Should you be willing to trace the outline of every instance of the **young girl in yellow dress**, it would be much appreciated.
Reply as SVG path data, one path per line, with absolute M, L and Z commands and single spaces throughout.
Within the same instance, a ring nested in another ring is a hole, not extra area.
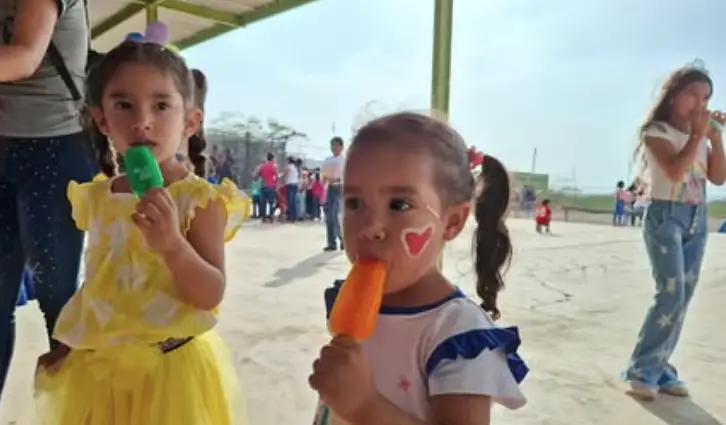
M 40 423 L 50 425 L 230 425 L 244 422 L 233 363 L 222 341 L 214 331 L 217 309 L 225 292 L 224 243 L 231 239 L 248 213 L 249 201 L 242 198 L 233 184 L 212 185 L 205 180 L 204 138 L 192 136 L 200 132 L 202 114 L 195 101 L 195 85 L 191 73 L 180 56 L 159 44 L 138 40 L 126 41 L 111 51 L 89 77 L 89 100 L 95 124 L 104 137 L 98 139 L 99 162 L 108 179 L 68 186 L 68 194 L 77 226 L 88 233 L 84 284 L 63 310 L 53 336 L 62 345 L 39 358 L 35 393 Z M 140 200 L 132 194 L 127 176 L 116 173 L 114 157 L 137 145 L 150 146 L 160 165 L 166 188 L 149 190 Z M 195 175 L 174 156 L 179 146 L 188 142 L 188 156 L 194 167 Z

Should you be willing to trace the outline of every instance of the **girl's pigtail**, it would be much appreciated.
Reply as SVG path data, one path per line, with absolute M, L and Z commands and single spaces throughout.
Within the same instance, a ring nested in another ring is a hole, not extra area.
M 201 177 L 206 177 L 207 173 L 207 158 L 204 152 L 207 146 L 207 142 L 204 134 L 203 123 L 203 118 L 200 124 L 199 129 L 195 134 L 190 137 L 188 144 L 188 157 L 194 168 L 195 174 Z M 192 75 L 195 86 L 194 99 L 195 105 L 204 113 L 204 104 L 206 99 L 207 89 L 207 81 L 205 76 L 199 69 L 192 69 Z
M 96 158 L 96 160 L 102 173 L 111 178 L 117 174 L 118 170 L 116 158 L 117 156 L 111 145 L 110 140 L 106 136 L 101 133 L 93 120 L 89 120 L 91 121 L 87 124 L 89 133 L 92 140 Z
M 475 198 L 474 214 L 477 225 L 475 230 L 473 244 L 475 269 L 477 280 L 477 294 L 482 300 L 481 307 L 495 320 L 499 318 L 500 312 L 497 306 L 498 293 L 504 286 L 502 275 L 505 269 L 509 264 L 512 254 L 512 246 L 505 220 L 510 201 L 510 179 L 507 171 L 501 162 L 492 156 L 484 155 L 480 177 L 482 185 Z

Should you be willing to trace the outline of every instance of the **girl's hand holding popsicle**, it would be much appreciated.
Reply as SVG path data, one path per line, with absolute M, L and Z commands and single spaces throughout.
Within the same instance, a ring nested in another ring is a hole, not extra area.
M 724 125 L 726 125 L 726 114 L 720 111 L 711 111 L 711 123 L 710 130 L 708 134 L 708 138 L 712 140 L 715 138 L 721 141 L 722 133 L 724 130 Z
M 313 364 L 313 372 L 309 378 L 309 385 L 319 393 L 321 401 L 338 415 L 342 419 L 351 424 L 361 423 L 360 417 L 365 417 L 368 410 L 375 406 L 380 396 L 373 382 L 371 367 L 364 354 L 362 346 L 354 340 L 345 336 L 337 336 L 328 344 L 321 349 L 319 357 Z
M 320 356 L 313 364 L 313 373 L 309 378 L 309 385 L 319 393 L 321 401 L 347 422 L 355 424 L 360 423 L 360 418 L 376 405 L 380 397 L 373 383 L 371 368 L 366 358 L 360 341 L 368 339 L 375 330 L 384 291 L 387 275 L 387 265 L 380 260 L 356 261 L 337 296 L 331 313 L 329 327 L 334 336 L 333 340 L 321 349 Z
M 178 247 L 180 243 L 185 241 L 184 237 L 181 233 L 176 205 L 166 189 L 162 188 L 151 188 L 141 198 L 136 207 L 136 211 L 132 214 L 132 219 L 141 231 L 148 246 L 160 254 L 171 252 Z

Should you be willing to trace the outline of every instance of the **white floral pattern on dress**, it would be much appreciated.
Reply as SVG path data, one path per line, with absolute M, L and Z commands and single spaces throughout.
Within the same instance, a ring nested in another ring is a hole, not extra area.
M 131 216 L 138 201 L 134 196 L 113 194 L 110 189 L 113 179 L 85 184 L 70 183 L 68 192 L 77 225 L 88 229 L 85 263 L 84 284 L 65 306 L 58 320 L 54 334 L 55 338 L 73 347 L 100 348 L 113 344 L 146 343 L 150 344 L 165 340 L 171 336 L 180 337 L 199 335 L 211 329 L 216 323 L 216 311 L 203 311 L 182 300 L 162 258 L 147 247 L 140 232 L 132 222 Z M 229 226 L 224 240 L 230 240 L 249 213 L 250 200 L 241 196 L 233 184 L 212 185 L 203 179 L 191 177 L 171 184 L 167 190 L 177 206 L 183 233 L 187 231 L 197 209 L 206 207 L 211 200 L 221 200 L 227 210 L 228 217 L 234 217 L 236 226 Z

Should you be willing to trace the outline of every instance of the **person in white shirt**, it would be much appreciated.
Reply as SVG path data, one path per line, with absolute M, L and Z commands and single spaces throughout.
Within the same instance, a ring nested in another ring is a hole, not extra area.
M 345 162 L 345 156 L 343 155 L 344 143 L 341 137 L 334 137 L 330 143 L 332 155 L 324 161 L 321 167 L 321 172 L 324 183 L 327 185 L 325 215 L 327 243 L 323 251 L 336 251 L 338 247 L 338 241 L 340 241 L 340 250 L 344 249 L 340 223 L 341 200 L 342 192 L 343 174 Z
M 322 348 L 319 358 L 315 360 L 309 382 L 321 399 L 314 421 L 316 425 L 361 425 L 382 424 L 431 425 L 489 425 L 493 401 L 515 410 L 526 403 L 518 385 L 529 370 L 517 353 L 520 341 L 517 328 L 497 328 L 493 321 L 500 316 L 496 298 L 503 285 L 502 270 L 511 257 L 512 248 L 504 219 L 509 205 L 510 183 L 505 167 L 496 158 L 485 156 L 482 167 L 483 191 L 475 195 L 475 181 L 470 171 L 466 145 L 460 135 L 444 122 L 415 113 L 401 113 L 373 120 L 359 131 L 351 144 L 345 169 L 343 223 L 346 256 L 353 262 L 365 259 L 383 260 L 388 270 L 382 304 L 372 336 L 362 343 L 340 334 Z M 475 254 L 476 292 L 483 301 L 479 306 L 444 277 L 436 263 L 444 244 L 461 235 L 473 206 L 476 223 L 474 250 Z M 328 313 L 334 308 L 341 281 L 337 283 L 324 294 Z
M 297 221 L 298 217 L 297 213 L 299 185 L 299 170 L 294 157 L 287 157 L 287 163 L 284 170 L 282 178 L 285 186 L 285 200 L 287 209 L 286 212 L 286 220 L 291 223 Z
M 665 83 L 658 99 L 647 119 L 640 129 L 641 139 L 639 149 L 645 169 L 651 202 L 646 213 L 643 234 L 655 281 L 656 295 L 641 328 L 624 377 L 630 384 L 632 396 L 649 400 L 653 399 L 661 392 L 679 396 L 688 396 L 688 389 L 669 360 L 678 342 L 688 308 L 698 281 L 705 249 L 708 227 L 706 188 L 707 182 L 722 186 L 726 178 L 726 165 L 721 130 L 726 118 L 723 113 L 708 111 L 708 104 L 713 92 L 713 83 L 707 72 L 701 66 L 688 66 L 675 71 Z

